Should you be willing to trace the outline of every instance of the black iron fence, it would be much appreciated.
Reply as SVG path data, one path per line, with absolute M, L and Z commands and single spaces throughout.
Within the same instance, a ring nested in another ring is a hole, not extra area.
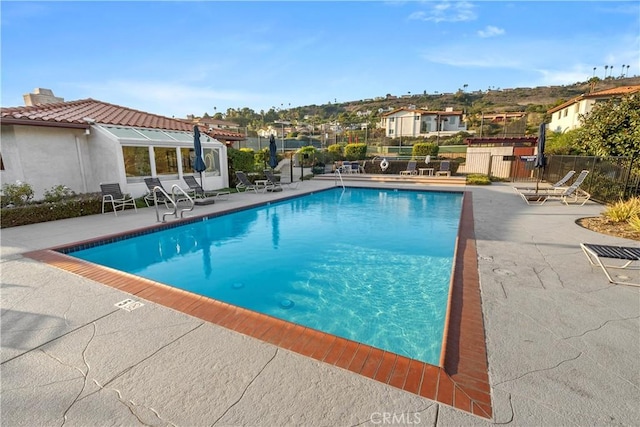
M 542 178 L 548 182 L 557 182 L 570 170 L 576 170 L 576 175 L 583 170 L 588 170 L 589 174 L 580 188 L 590 193 L 593 199 L 602 203 L 610 203 L 636 196 L 640 196 L 640 158 L 624 157 L 567 156 L 552 155 L 547 157 L 547 164 Z

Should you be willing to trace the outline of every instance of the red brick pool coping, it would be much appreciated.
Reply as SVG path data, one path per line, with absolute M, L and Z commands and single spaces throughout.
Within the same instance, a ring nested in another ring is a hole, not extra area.
M 150 301 L 323 362 L 342 368 L 389 385 L 488 419 L 492 417 L 491 391 L 489 382 L 485 335 L 480 293 L 471 192 L 465 192 L 462 211 L 448 317 L 447 333 L 442 368 L 282 320 L 164 285 L 160 283 L 94 264 L 51 250 L 38 250 L 23 255 Z

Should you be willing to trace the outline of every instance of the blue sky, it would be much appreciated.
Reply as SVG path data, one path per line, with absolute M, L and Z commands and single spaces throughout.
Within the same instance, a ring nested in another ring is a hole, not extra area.
M 228 107 L 262 110 L 357 100 L 392 94 L 454 92 L 465 85 L 468 91 L 507 88 L 570 84 L 592 78 L 593 74 L 603 79 L 606 65 L 612 66 L 614 76 L 628 69 L 629 76 L 640 75 L 640 3 L 636 1 L 616 2 L 501 1 L 497 2 L 398 1 L 320 2 L 291 1 L 109 2 L 25 2 L 1 1 L 1 98 L 3 107 L 23 106 L 23 95 L 38 87 L 48 88 L 67 101 L 90 98 L 171 117 L 226 111 Z

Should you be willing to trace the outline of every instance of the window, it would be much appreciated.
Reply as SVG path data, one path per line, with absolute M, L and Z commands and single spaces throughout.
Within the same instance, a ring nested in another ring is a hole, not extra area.
M 127 127 L 105 127 L 108 131 L 114 135 L 119 138 L 134 139 L 141 139 L 145 140 L 146 138 L 134 129 Z
M 394 117 L 390 117 L 389 120 L 392 124 L 395 120 L 395 118 Z
M 204 161 L 207 167 L 206 172 L 205 170 L 206 175 L 211 176 L 221 176 L 220 169 L 220 155 L 218 149 L 208 148 L 204 148 L 203 151 L 204 157 Z
M 564 110 L 564 117 L 567 117 L 568 113 L 568 108 Z
M 456 117 L 450 117 L 449 122 L 452 125 L 456 125 Z
M 175 147 L 154 147 L 154 154 L 156 170 L 156 175 L 175 175 L 177 178 L 178 170 L 177 151 Z
M 151 167 L 148 147 L 122 146 L 125 169 L 125 171 L 127 178 L 132 177 L 138 177 L 151 176 Z M 135 180 L 130 181 L 135 183 Z
M 394 130 L 392 129 L 389 130 L 389 135 L 393 135 L 394 134 Z
M 415 116 L 415 120 L 418 121 L 420 120 L 420 116 Z
M 174 139 L 163 131 L 150 129 L 137 129 L 138 133 L 139 132 L 151 140 L 169 141 L 173 141 Z
M 182 147 L 184 148 L 180 148 L 182 167 L 183 174 L 187 174 L 195 172 L 194 170 L 195 158 L 195 150 L 192 148 L 188 148 Z

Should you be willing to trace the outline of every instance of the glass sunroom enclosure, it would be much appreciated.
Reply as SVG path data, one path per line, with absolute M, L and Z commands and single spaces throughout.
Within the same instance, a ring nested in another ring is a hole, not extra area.
M 139 128 L 108 125 L 99 125 L 100 129 L 108 134 L 111 139 L 116 139 L 122 150 L 122 156 L 127 183 L 142 183 L 145 177 L 156 176 L 163 180 L 177 180 L 186 175 L 200 175 L 192 169 L 195 162 L 195 153 L 193 143 L 193 133 L 181 131 Z M 220 177 L 222 173 L 221 164 L 226 166 L 226 161 L 221 163 L 221 155 L 226 157 L 223 144 L 202 133 L 200 139 L 203 150 L 202 154 L 207 168 L 203 173 L 203 177 Z

